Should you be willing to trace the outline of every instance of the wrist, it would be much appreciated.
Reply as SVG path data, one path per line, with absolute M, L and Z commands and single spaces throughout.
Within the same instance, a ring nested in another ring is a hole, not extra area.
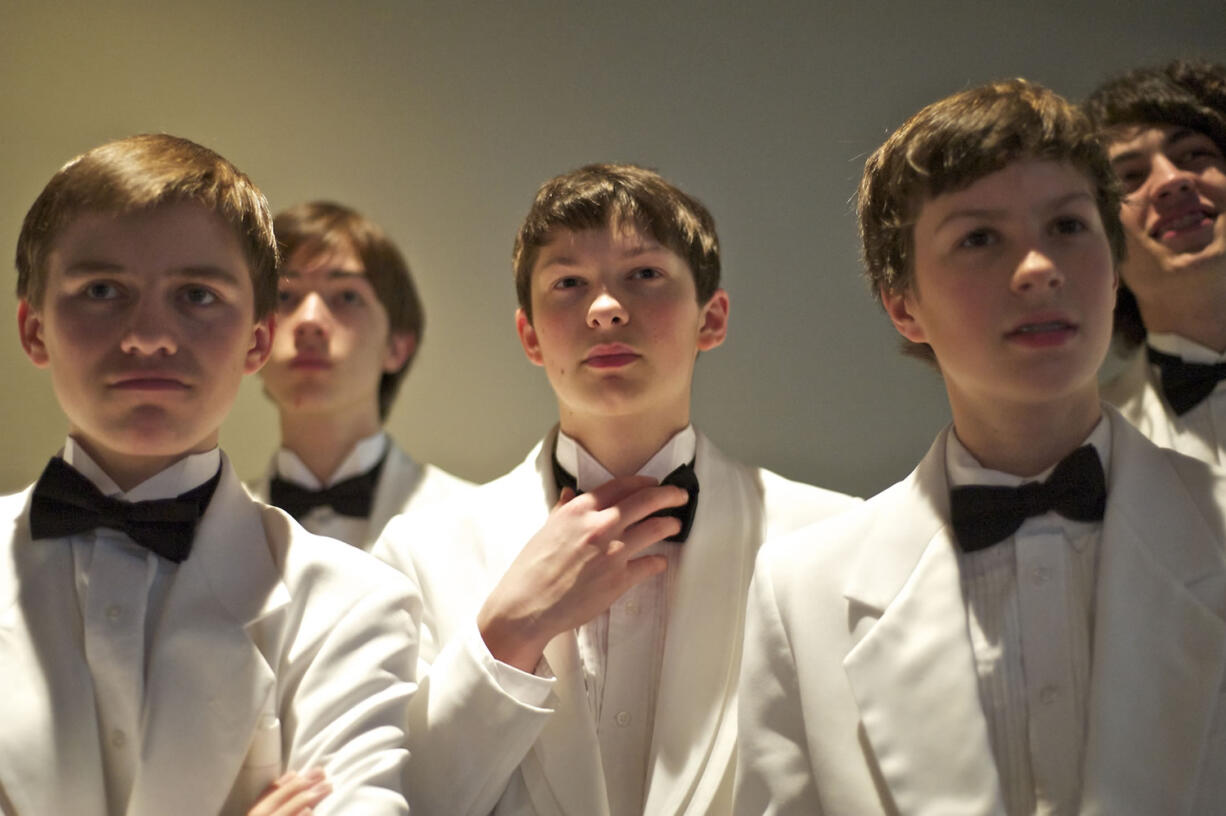
M 526 621 L 509 619 L 483 607 L 478 615 L 477 622 L 478 631 L 487 649 L 495 660 L 530 674 L 535 672 L 549 638 L 532 631 L 532 627 Z

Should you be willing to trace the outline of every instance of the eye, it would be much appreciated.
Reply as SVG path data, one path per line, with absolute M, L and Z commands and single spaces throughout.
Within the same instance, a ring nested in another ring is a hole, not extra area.
M 631 274 L 631 279 L 644 280 L 648 280 L 662 277 L 663 273 L 659 269 L 650 267 L 644 267 L 634 270 Z
M 567 289 L 576 288 L 582 285 L 582 279 L 576 276 L 565 276 L 558 279 L 553 283 L 552 288 L 557 289 Z
M 961 248 L 966 248 L 970 249 L 979 248 L 990 246 L 998 242 L 999 237 L 995 231 L 987 228 L 978 228 L 971 231 L 961 239 L 958 245 Z
M 207 287 L 198 285 L 186 286 L 182 291 L 182 297 L 190 304 L 196 306 L 205 306 L 210 305 L 218 301 L 218 296 L 213 290 Z
M 1088 226 L 1084 220 L 1079 217 L 1073 216 L 1063 216 L 1055 219 L 1052 225 L 1052 229 L 1056 234 L 1065 235 L 1072 235 L 1081 233 L 1088 230 Z
M 277 293 L 277 306 L 279 312 L 286 313 L 292 312 L 299 300 L 298 293 L 287 289 L 280 289 Z
M 111 300 L 117 298 L 120 293 L 119 288 L 114 284 L 108 281 L 95 281 L 89 283 L 83 288 L 82 292 L 85 297 L 90 300 Z
M 340 306 L 348 306 L 359 305 L 365 301 L 361 293 L 355 289 L 344 289 L 335 293 L 332 298 L 334 304 Z

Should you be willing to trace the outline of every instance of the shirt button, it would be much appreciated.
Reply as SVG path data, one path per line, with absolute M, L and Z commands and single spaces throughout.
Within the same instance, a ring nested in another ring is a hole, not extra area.
M 624 727 L 628 726 L 631 720 L 631 716 L 629 712 L 625 711 L 621 711 L 616 714 L 615 721 L 619 727 Z
M 118 605 L 110 605 L 105 612 L 107 619 L 112 622 L 115 622 L 119 620 L 122 614 L 122 608 Z
M 1042 585 L 1048 582 L 1052 575 L 1052 570 L 1047 567 L 1041 566 L 1035 568 L 1032 572 L 1033 583 L 1037 586 Z
M 110 741 L 113 748 L 120 749 L 126 745 L 126 736 L 123 731 L 117 729 L 112 732 Z
M 1052 685 L 1047 685 L 1042 688 L 1039 693 L 1039 699 L 1042 704 L 1049 705 L 1053 703 L 1058 696 L 1058 690 L 1056 686 Z

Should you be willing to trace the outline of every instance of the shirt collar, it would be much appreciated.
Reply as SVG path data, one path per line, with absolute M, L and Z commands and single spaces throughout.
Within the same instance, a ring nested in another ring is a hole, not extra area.
M 1176 334 L 1171 333 L 1149 332 L 1146 338 L 1146 343 L 1158 351 L 1181 358 L 1186 362 L 1202 364 L 1214 364 L 1226 361 L 1226 354 L 1221 354 L 1200 344 Z
M 68 436 L 64 446 L 62 456 L 63 460 L 87 478 L 106 496 L 132 502 L 139 501 L 173 498 L 202 484 L 217 474 L 221 461 L 220 449 L 215 447 L 206 452 L 187 455 L 153 476 L 124 493 L 115 482 L 72 436 Z
M 1022 477 L 987 468 L 982 465 L 957 437 L 956 433 L 951 431 L 946 438 L 945 458 L 948 480 L 951 487 L 973 484 L 1016 487 L 1026 482 L 1042 481 L 1048 477 L 1058 462 L 1034 477 Z M 1099 456 L 1105 475 L 1110 473 L 1111 426 L 1108 414 L 1104 412 L 1098 423 L 1082 443 L 1093 445 Z
M 385 432 L 381 430 L 358 441 L 350 452 L 325 483 L 321 483 L 302 461 L 297 454 L 287 448 L 281 447 L 276 454 L 275 463 L 277 475 L 290 482 L 311 490 L 318 490 L 349 478 L 365 473 L 374 467 L 383 457 L 390 442 Z
M 560 466 L 575 477 L 578 490 L 590 491 L 614 477 L 587 451 L 574 439 L 559 430 L 555 450 L 555 455 Z M 696 449 L 696 432 L 690 424 L 669 439 L 636 474 L 647 476 L 662 480 L 678 467 L 694 460 Z

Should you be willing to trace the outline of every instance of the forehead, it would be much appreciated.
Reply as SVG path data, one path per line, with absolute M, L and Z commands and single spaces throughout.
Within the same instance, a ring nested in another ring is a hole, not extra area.
M 50 256 L 53 268 L 56 261 L 93 261 L 125 266 L 170 264 L 175 266 L 206 265 L 247 269 L 247 263 L 236 232 L 216 213 L 198 202 L 185 201 L 162 204 L 126 213 L 114 213 L 86 210 L 73 217 L 58 233 L 52 243 Z
M 533 270 L 556 264 L 574 265 L 608 259 L 630 259 L 651 255 L 657 263 L 661 255 L 669 256 L 684 264 L 684 260 L 672 250 L 658 241 L 651 233 L 632 221 L 622 220 L 599 227 L 575 230 L 565 227 L 554 227 L 546 235 L 545 241 L 539 248 Z
M 1182 125 L 1165 123 L 1144 123 L 1118 126 L 1107 131 L 1108 153 L 1112 160 L 1129 157 L 1133 155 L 1161 150 L 1198 137 L 1208 139 L 1209 135 Z
M 921 203 L 914 222 L 939 226 L 944 219 L 961 214 L 974 215 L 1002 214 L 1018 207 L 1029 207 L 1076 197 L 1086 197 L 1091 201 L 1092 181 L 1074 165 L 1051 160 L 1027 158 L 1017 160 L 994 172 L 977 179 L 965 187 L 926 198 Z
M 370 285 L 364 264 L 359 254 L 348 240 L 337 240 L 326 245 L 318 243 L 306 244 L 297 248 L 283 263 L 280 276 L 283 281 L 292 283 L 299 282 L 317 286 L 328 281 L 339 281 L 351 285 Z

